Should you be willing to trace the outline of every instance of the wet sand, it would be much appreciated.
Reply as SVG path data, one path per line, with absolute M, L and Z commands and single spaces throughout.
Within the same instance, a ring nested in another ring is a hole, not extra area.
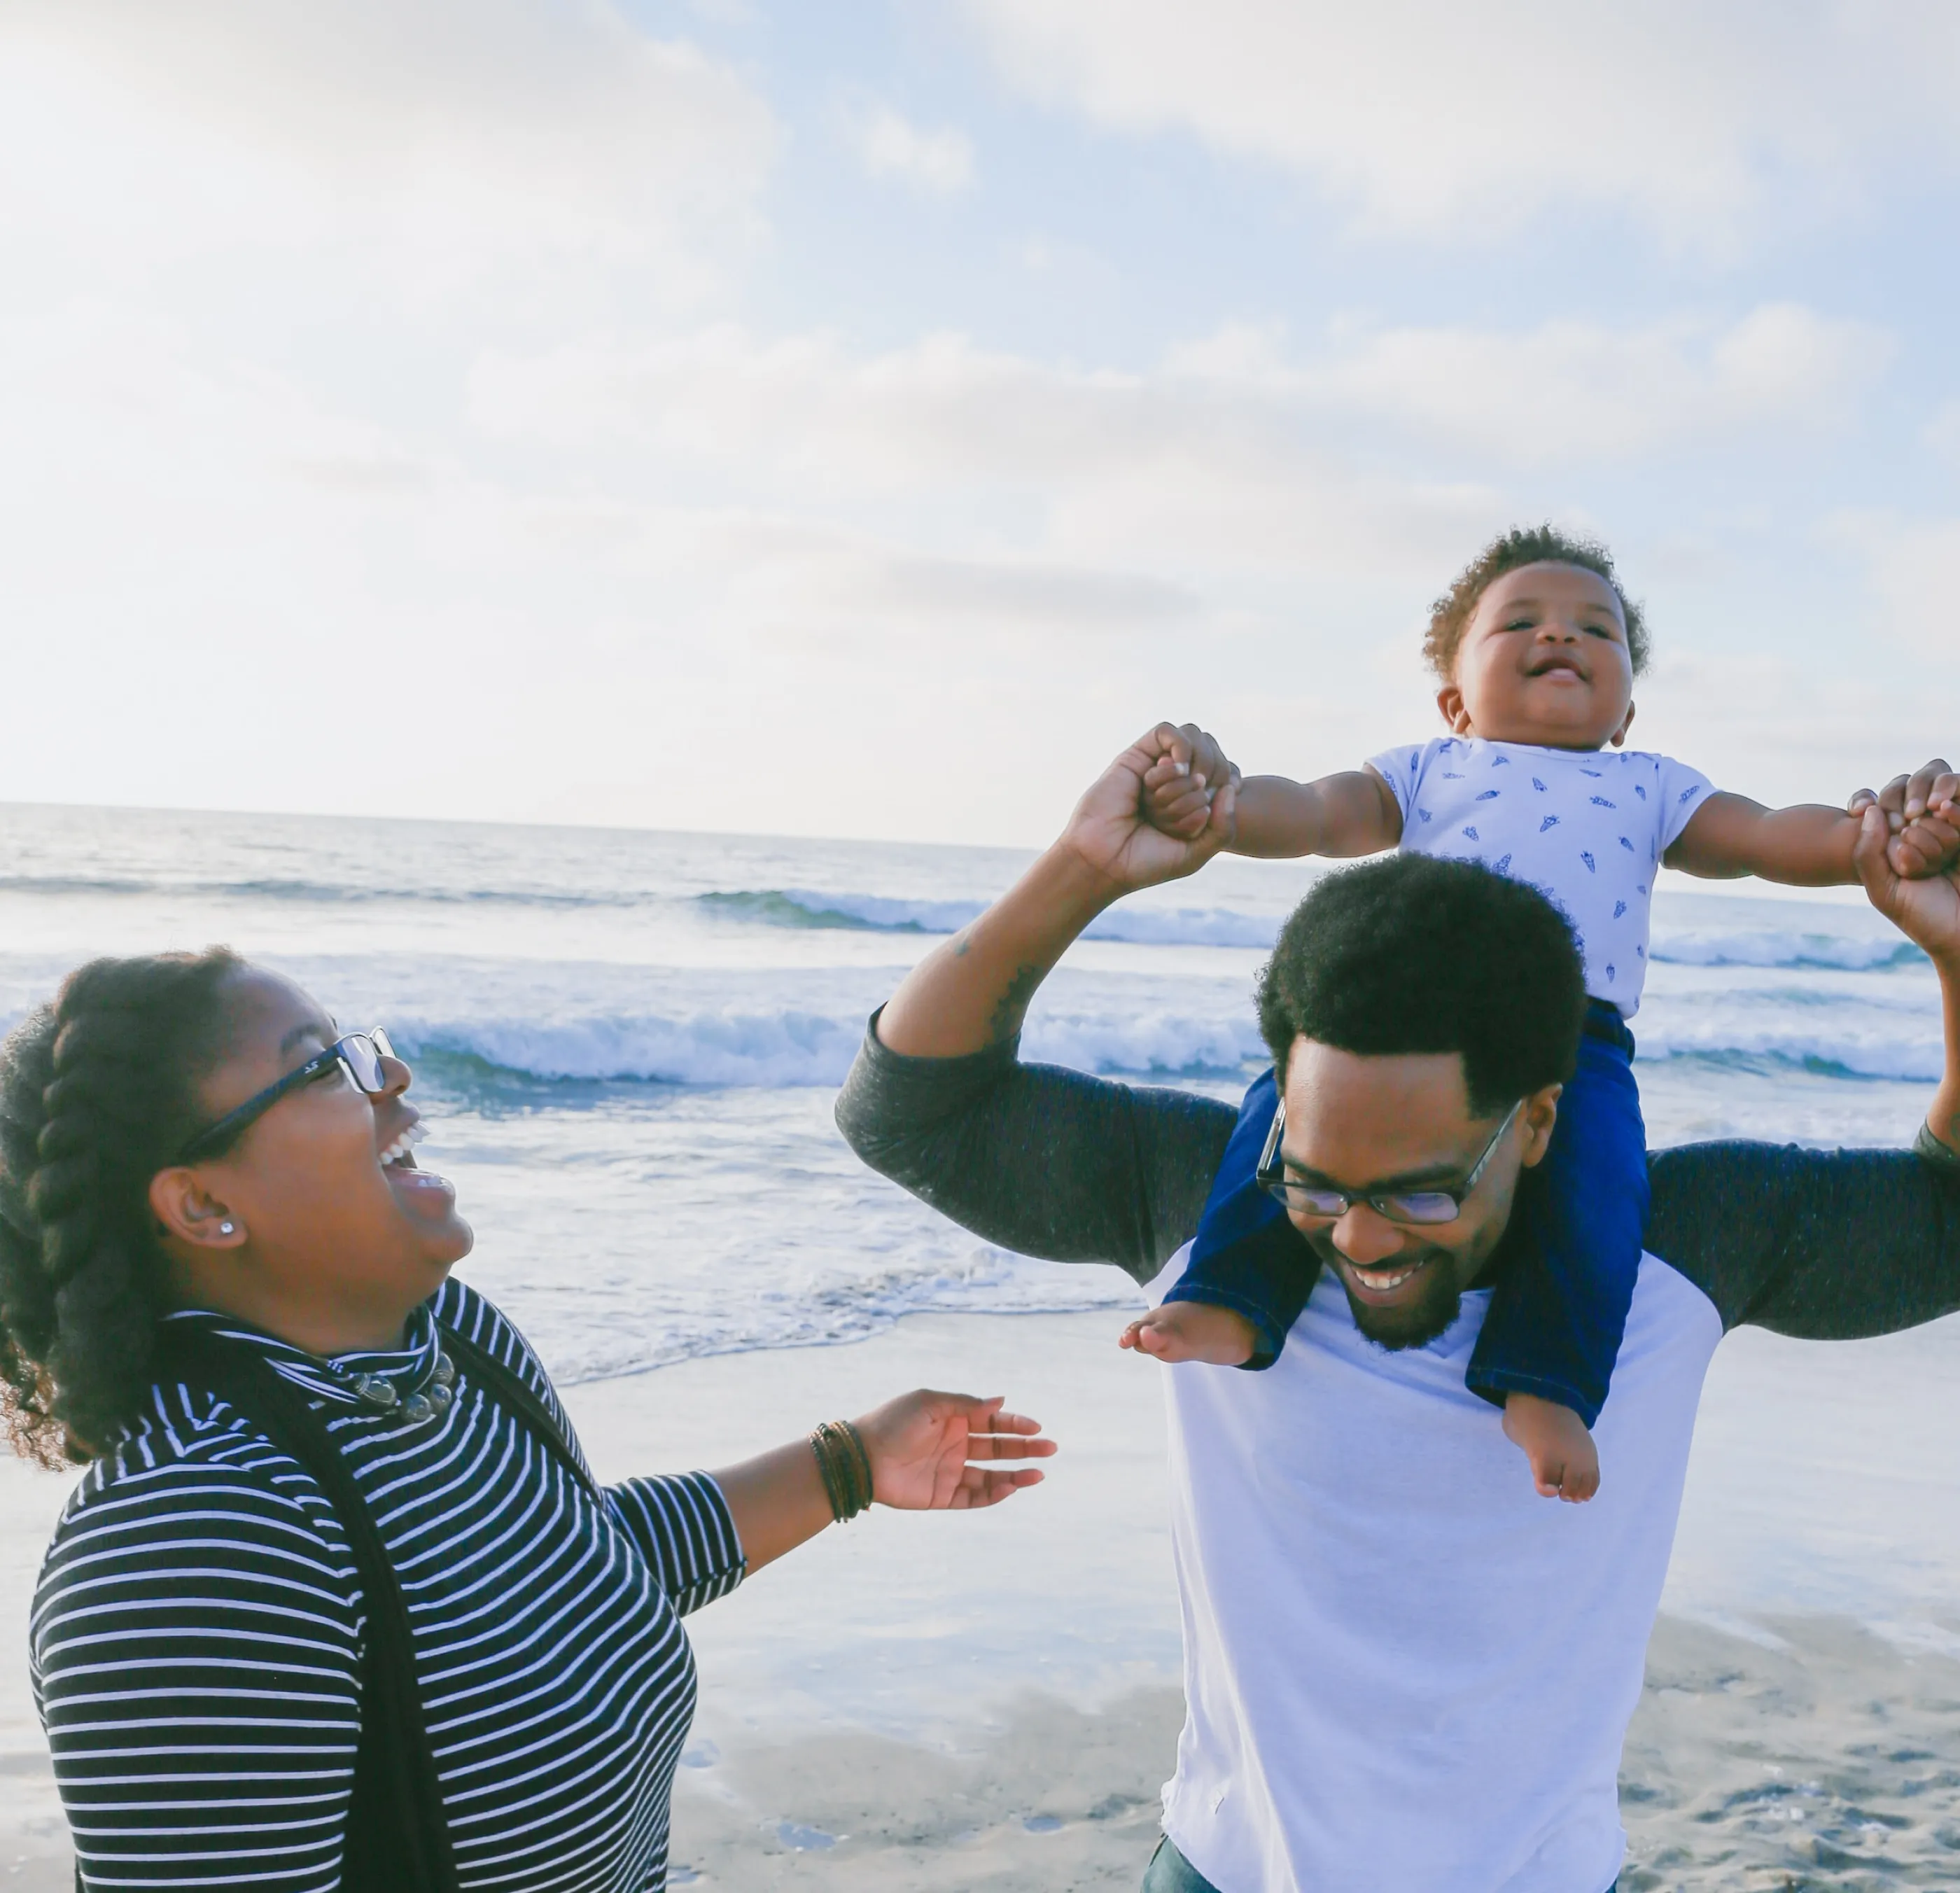
M 1842 1618 L 1780 1621 L 1781 1647 L 1663 1618 L 1651 1647 L 1647 1691 L 1629 1736 L 1622 1778 L 1622 1807 L 1630 1839 L 1623 1893 L 1741 1893 L 1741 1890 L 1948 1888 L 1960 1884 L 1960 1662 L 1942 1655 L 1908 1656 Z M 676 1800 L 676 1858 L 703 1884 L 742 1888 L 987 1889 L 988 1893 L 1053 1893 L 1059 1888 L 1135 1888 L 1156 1838 L 1157 1790 L 1173 1757 L 1180 1701 L 1173 1690 L 1136 1693 L 1091 1716 L 1052 1701 L 1026 1701 L 975 1752 L 956 1757 L 856 1735 L 746 1748 L 685 1771 Z
M 1782 1648 L 1664 1617 L 1650 1649 L 1647 1689 L 1623 1758 L 1621 1804 L 1631 1842 L 1624 1893 L 1682 1889 L 1952 1888 L 1960 1882 L 1960 1662 L 1944 1653 L 1905 1652 L 1844 1618 L 1769 1619 L 1763 1628 Z

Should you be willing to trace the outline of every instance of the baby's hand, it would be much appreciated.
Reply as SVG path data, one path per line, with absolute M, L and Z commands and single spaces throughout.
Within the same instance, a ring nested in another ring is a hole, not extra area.
M 1904 879 L 1921 879 L 1948 872 L 1960 859 L 1960 778 L 1943 760 L 1934 759 L 1911 777 L 1898 776 L 1876 794 L 1863 789 L 1851 798 L 1847 810 L 1854 815 L 1873 800 L 1885 811 L 1892 836 L 1888 851 L 1893 871 Z
M 1143 813 L 1153 826 L 1185 841 L 1194 839 L 1204 830 L 1217 788 L 1239 777 L 1216 740 L 1194 724 L 1177 726 L 1162 722 L 1145 741 L 1156 746 L 1158 758 L 1144 776 Z
M 1222 1366 L 1239 1366 L 1249 1360 L 1255 1351 L 1258 1334 L 1252 1321 L 1233 1310 L 1208 1304 L 1181 1301 L 1163 1304 L 1129 1325 L 1119 1338 L 1118 1346 L 1149 1354 L 1168 1363 L 1193 1360 Z

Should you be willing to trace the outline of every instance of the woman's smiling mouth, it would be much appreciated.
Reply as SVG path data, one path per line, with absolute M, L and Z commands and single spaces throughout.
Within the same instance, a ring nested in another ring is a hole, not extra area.
M 453 1187 L 448 1179 L 435 1172 L 421 1169 L 414 1160 L 413 1148 L 427 1137 L 426 1128 L 419 1119 L 412 1120 L 393 1142 L 378 1153 L 379 1160 L 391 1187 L 428 1198 L 435 1192 L 446 1200 L 453 1196 Z

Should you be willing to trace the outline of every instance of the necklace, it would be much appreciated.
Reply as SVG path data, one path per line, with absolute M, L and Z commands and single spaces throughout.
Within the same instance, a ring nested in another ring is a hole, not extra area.
M 434 1366 L 425 1386 L 403 1398 L 393 1383 L 381 1375 L 355 1373 L 331 1361 L 326 1363 L 336 1382 L 365 1408 L 379 1413 L 393 1414 L 407 1425 L 421 1425 L 444 1414 L 454 1401 L 455 1366 L 438 1343 Z

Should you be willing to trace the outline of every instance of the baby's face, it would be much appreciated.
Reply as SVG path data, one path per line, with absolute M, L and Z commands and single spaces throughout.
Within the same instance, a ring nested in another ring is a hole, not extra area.
M 1615 590 L 1598 575 L 1580 567 L 1549 562 L 1518 568 L 1497 578 L 1483 593 L 1459 648 L 1454 679 L 1438 694 L 1439 707 L 1455 732 L 1491 740 L 1591 751 L 1623 740 L 1632 714 L 1632 670 L 1624 616 Z

